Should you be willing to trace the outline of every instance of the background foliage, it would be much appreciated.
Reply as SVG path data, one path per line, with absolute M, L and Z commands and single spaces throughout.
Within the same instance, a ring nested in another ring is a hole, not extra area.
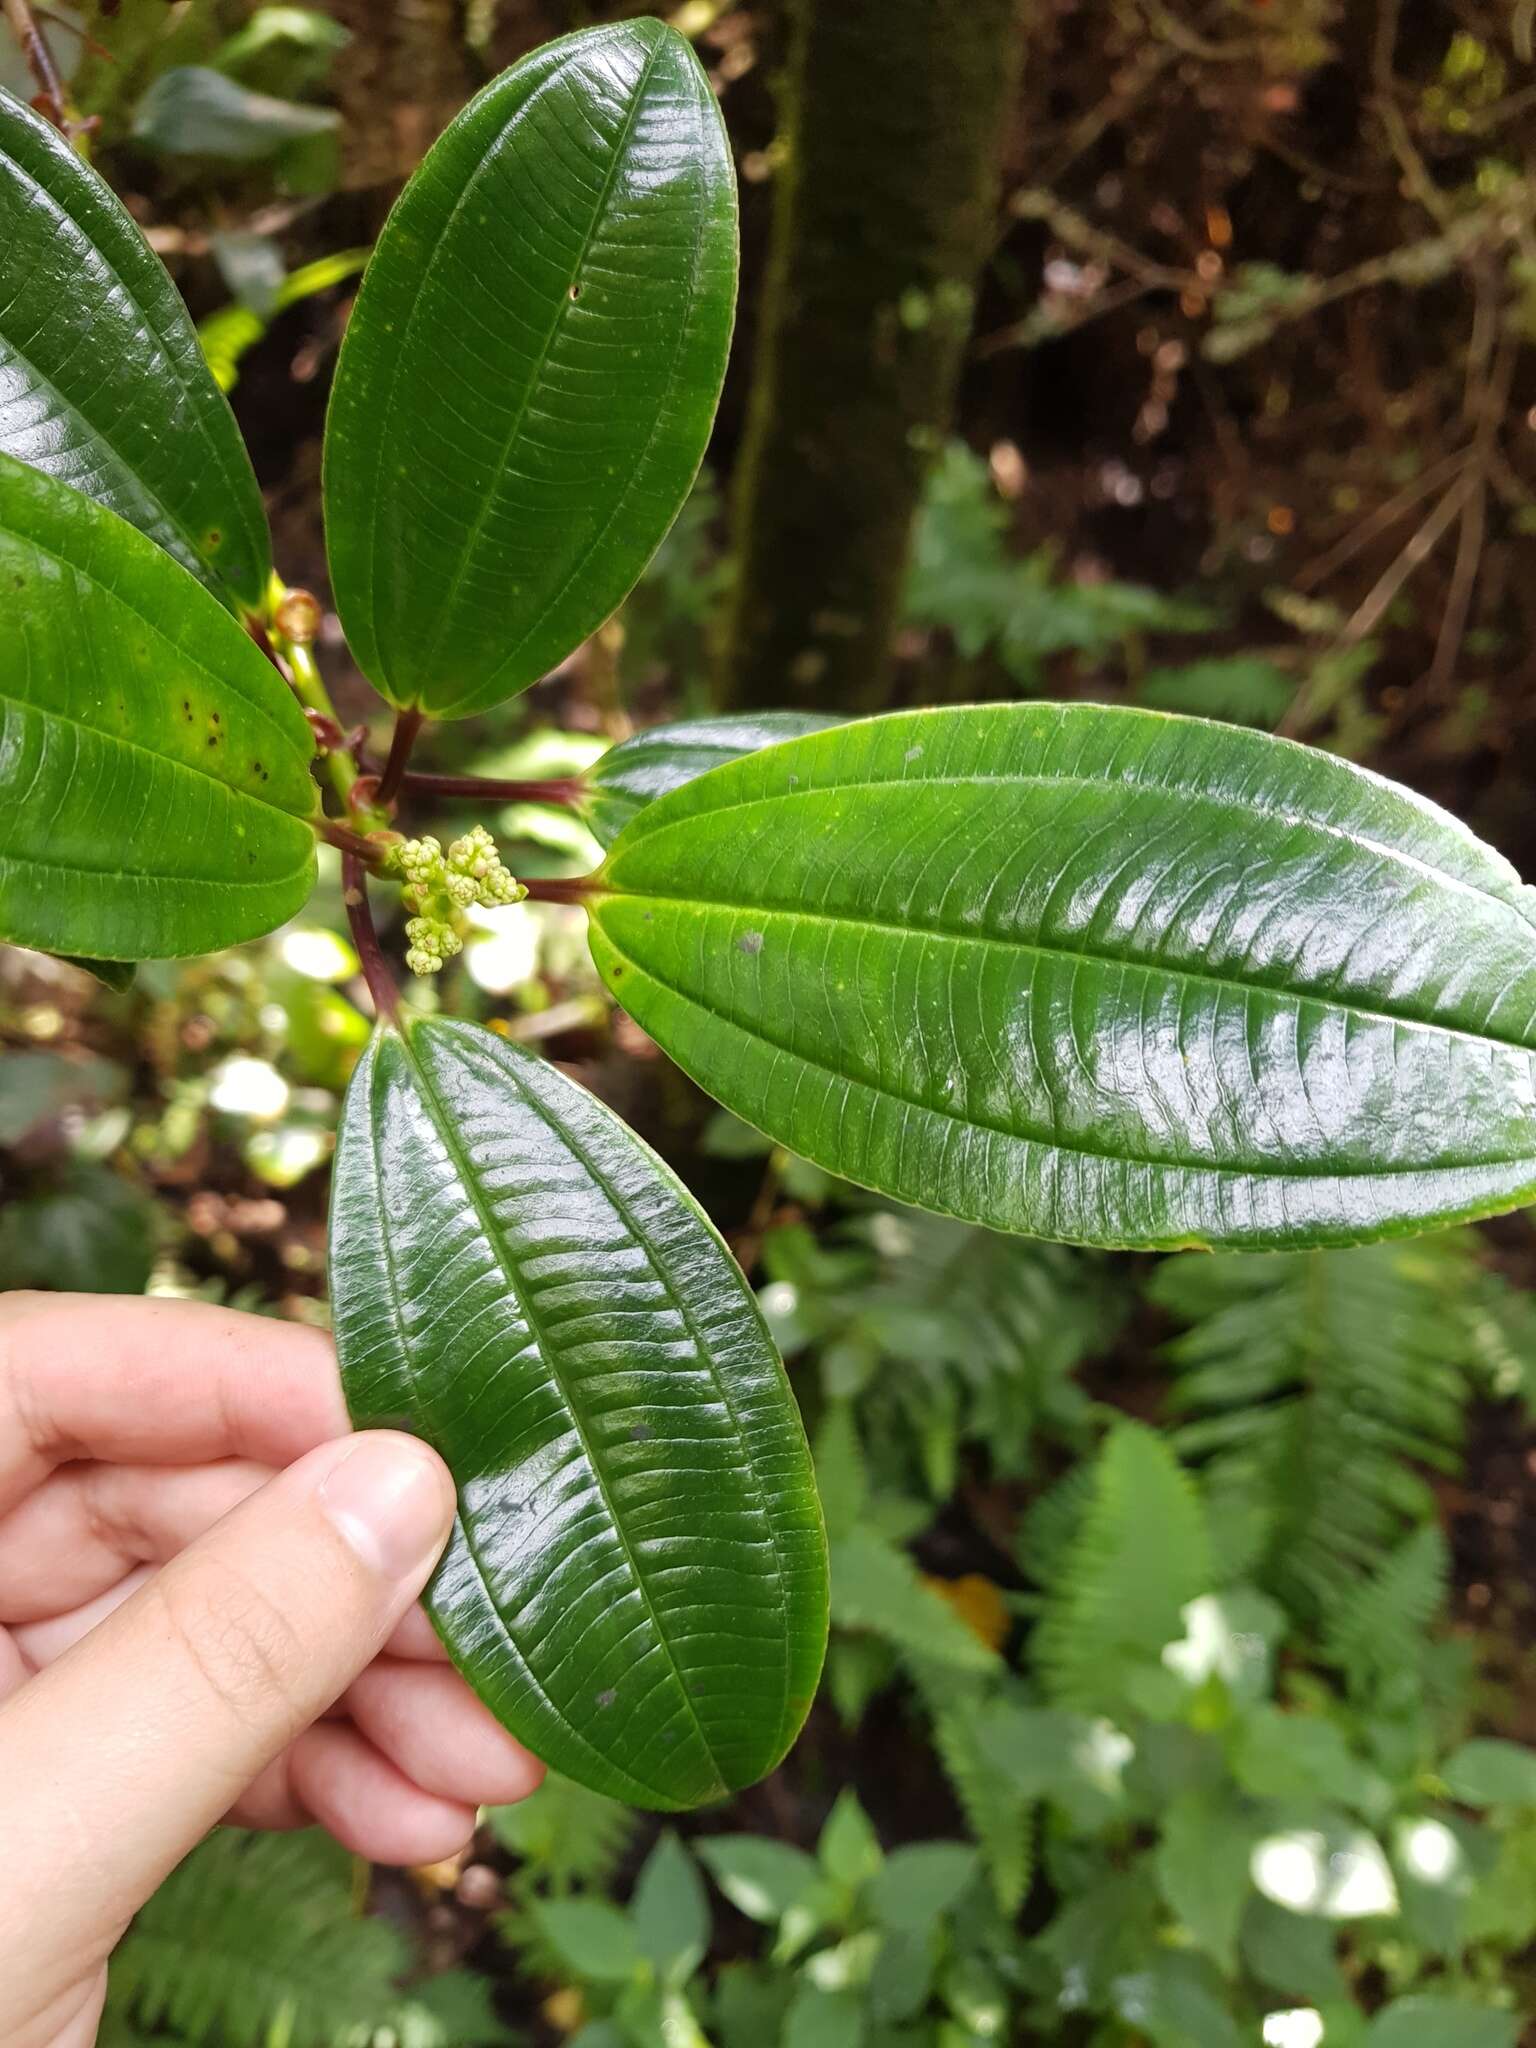
M 962 2048 L 1008 2042 L 1155 2048 L 1514 2048 L 1536 2008 L 1536 1767 L 1528 1504 L 1536 1473 L 1528 1223 L 1348 1253 L 1133 1260 L 1005 1239 L 861 1196 L 707 1106 L 601 998 L 572 911 L 529 903 L 487 912 L 442 1005 L 547 1050 L 636 1121 L 710 1205 L 762 1294 L 811 1426 L 834 1551 L 834 1641 L 822 1698 L 800 1747 L 768 1783 L 674 1832 L 558 1780 L 488 1821 L 463 1865 L 403 1875 L 360 1870 L 320 1838 L 216 1837 L 172 1879 L 123 1944 L 106 2039 L 287 2047 L 578 2040 L 582 2048 Z M 978 281 L 953 434 L 933 447 L 900 602 L 891 702 L 1094 696 L 1282 729 L 1384 768 L 1457 809 L 1528 873 L 1536 868 L 1530 783 L 1536 420 L 1536 26 L 1524 1 L 1056 0 L 1021 10 L 1022 68 L 1005 131 L 997 231 Z M 630 10 L 530 0 L 253 8 L 238 0 L 121 0 L 49 30 L 99 163 L 173 270 L 254 449 L 285 575 L 324 589 L 316 493 L 319 426 L 353 278 L 401 179 L 478 81 L 550 34 Z M 212 961 L 146 967 L 122 990 L 19 951 L 0 959 L 0 1284 L 151 1288 L 323 1322 L 324 1189 L 340 1090 L 369 1028 L 333 874 L 296 928 Z M 696 0 L 678 10 L 719 90 L 743 182 L 747 306 L 710 473 L 625 611 L 558 674 L 498 717 L 433 734 L 430 767 L 508 776 L 575 773 L 633 728 L 711 708 L 768 215 L 783 159 L 774 93 L 790 8 Z M 596 851 L 579 814 L 515 802 L 497 820 L 522 874 L 580 873 Z

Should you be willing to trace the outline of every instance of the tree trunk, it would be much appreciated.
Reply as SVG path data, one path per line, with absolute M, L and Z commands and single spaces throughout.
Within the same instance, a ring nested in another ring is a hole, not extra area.
M 913 514 L 928 463 L 948 425 L 972 311 L 975 276 L 992 236 L 1001 141 L 1020 42 L 1017 0 L 788 0 L 792 35 L 785 89 L 785 145 L 748 419 L 736 490 L 738 576 L 724 634 L 722 698 L 743 708 L 807 705 L 867 709 L 883 703 Z

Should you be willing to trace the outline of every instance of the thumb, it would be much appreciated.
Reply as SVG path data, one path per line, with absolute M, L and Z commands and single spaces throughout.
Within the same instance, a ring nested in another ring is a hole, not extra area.
M 415 1438 L 381 1430 L 325 1444 L 282 1472 L 167 1565 L 73 1648 L 0 1707 L 0 1786 L 4 1786 L 6 1869 L 18 1882 L 0 1881 L 0 1956 L 24 1955 L 62 1988 L 105 1957 L 131 1914 L 265 1766 L 326 1709 L 376 1654 L 426 1581 L 451 1527 L 455 1490 L 442 1460 Z

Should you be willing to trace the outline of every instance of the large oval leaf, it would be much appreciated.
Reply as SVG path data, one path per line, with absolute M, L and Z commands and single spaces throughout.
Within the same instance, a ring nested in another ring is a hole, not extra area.
M 641 811 L 613 847 L 593 905 L 593 951 L 605 981 L 634 1017 L 708 1090 L 750 1123 L 830 1170 L 916 1204 L 1006 1229 L 1107 1246 L 1340 1244 L 1510 1207 L 1536 1196 L 1536 936 L 1532 897 L 1505 862 L 1439 809 L 1361 770 L 1282 740 L 1198 721 L 1088 705 L 1016 705 L 896 715 L 847 726 L 723 766 Z
M 334 1329 L 353 1420 L 409 1427 L 441 1451 L 459 1483 L 460 1517 L 426 1603 L 459 1668 L 508 1727 L 560 1771 L 616 1798 L 659 1808 L 693 1807 L 753 1781 L 778 1762 L 805 1715 L 823 1659 L 827 1608 L 825 1547 L 807 1448 L 786 1378 L 742 1275 L 697 1205 L 657 1158 L 600 1103 L 536 1057 L 471 1025 L 422 1019 L 376 1036 L 349 1086 L 335 1172 L 331 1229 Z
M 145 532 L 192 572 L 255 609 L 263 600 L 270 569 L 270 542 L 259 490 L 228 404 L 212 379 L 186 309 L 165 270 L 120 202 L 51 125 L 0 90 L 0 448 L 93 497 Z
M 645 805 L 731 759 L 842 723 L 836 716 L 791 711 L 725 715 L 658 726 L 639 733 L 603 754 L 588 773 L 587 823 L 603 848 L 611 847 L 621 830 Z
M 736 227 L 733 170 L 716 103 L 688 43 L 657 21 L 642 20 L 582 32 L 546 46 L 491 84 L 444 133 L 402 195 L 370 263 L 342 351 L 326 433 L 325 498 L 332 577 L 343 625 L 358 663 L 391 701 L 442 717 L 465 716 L 520 691 L 558 663 L 619 604 L 672 523 L 703 456 L 725 366 L 735 305 Z
M 204 953 L 271 930 L 300 908 L 314 880 L 312 740 L 302 713 L 278 674 L 221 604 L 146 537 L 79 492 L 0 454 L 0 940 L 112 962 Z

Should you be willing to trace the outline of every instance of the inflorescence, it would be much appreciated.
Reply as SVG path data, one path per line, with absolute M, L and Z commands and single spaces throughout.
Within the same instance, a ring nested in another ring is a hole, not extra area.
M 413 913 L 405 927 L 409 946 L 405 962 L 412 972 L 423 977 L 438 973 L 447 961 L 462 950 L 466 911 L 473 906 L 490 907 L 519 903 L 529 892 L 507 871 L 491 834 L 480 825 L 444 849 L 435 837 L 401 841 L 390 849 L 385 871 L 402 877 L 404 903 Z

